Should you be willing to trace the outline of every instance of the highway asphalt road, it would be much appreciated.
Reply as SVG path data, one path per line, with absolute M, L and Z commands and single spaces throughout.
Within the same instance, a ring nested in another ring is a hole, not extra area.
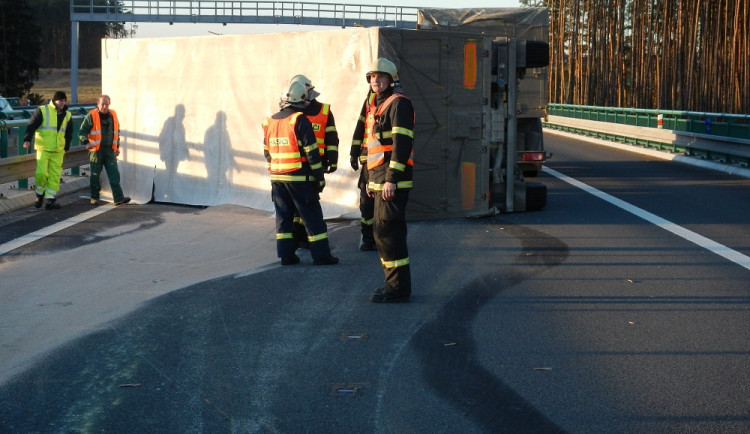
M 549 187 L 545 210 L 474 219 L 409 223 L 409 243 L 415 294 L 409 304 L 377 305 L 368 302 L 369 293 L 383 281 L 376 253 L 357 251 L 358 226 L 352 221 L 329 221 L 330 238 L 340 265 L 315 267 L 306 251 L 299 266 L 280 267 L 275 259 L 273 218 L 266 213 L 228 205 L 204 209 L 161 204 L 94 207 L 76 195 L 66 197 L 59 213 L 23 209 L 1 219 L 0 246 L 19 239 L 34 240 L 0 256 L 0 432 L 480 433 L 484 432 L 657 433 L 671 432 L 750 433 L 750 203 L 750 180 L 597 146 L 548 133 L 546 141 L 554 156 L 538 179 Z M 34 232 L 74 217 L 73 225 L 42 237 Z

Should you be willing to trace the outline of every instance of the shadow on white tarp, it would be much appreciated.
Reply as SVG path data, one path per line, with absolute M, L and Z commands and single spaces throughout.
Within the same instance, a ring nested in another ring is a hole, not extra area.
M 378 29 L 349 28 L 330 31 L 143 39 L 103 39 L 102 90 L 112 98 L 112 107 L 120 119 L 122 149 L 120 167 L 123 189 L 137 203 L 146 203 L 153 197 L 157 201 L 193 205 L 235 204 L 273 212 L 267 166 L 263 154 L 262 122 L 278 110 L 279 96 L 291 77 L 297 74 L 305 74 L 321 94 L 319 101 L 331 104 L 340 139 L 338 169 L 335 173 L 326 175 L 327 185 L 320 198 L 326 218 L 358 217 L 357 173 L 349 165 L 349 152 L 353 131 L 368 88 L 365 78 L 366 70 L 378 54 Z

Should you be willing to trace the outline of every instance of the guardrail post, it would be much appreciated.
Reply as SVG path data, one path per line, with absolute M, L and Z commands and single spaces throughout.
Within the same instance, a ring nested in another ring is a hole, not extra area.
M 26 129 L 24 126 L 23 128 L 19 128 L 18 133 L 18 155 L 26 155 L 30 153 L 30 150 L 23 147 L 23 138 L 26 133 Z M 28 189 L 28 179 L 24 178 L 25 179 L 18 180 L 18 190 L 24 190 Z
M 80 145 L 79 135 L 81 123 L 79 122 L 73 122 L 73 136 L 71 142 L 71 147 Z M 76 176 L 80 176 L 80 166 L 76 166 L 71 168 L 71 175 Z
M 6 158 L 8 155 L 8 133 L 6 129 L 2 129 L 1 131 L 0 129 L 0 158 Z

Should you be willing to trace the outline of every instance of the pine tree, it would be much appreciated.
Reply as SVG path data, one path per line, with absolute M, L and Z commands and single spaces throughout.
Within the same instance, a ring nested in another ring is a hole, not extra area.
M 7 96 L 18 96 L 28 93 L 32 86 L 34 80 L 38 78 L 38 57 L 41 47 L 41 41 L 38 37 L 38 28 L 34 18 L 33 11 L 26 0 L 0 0 L 0 94 Z
M 70 68 L 71 37 L 70 0 L 30 0 L 35 9 L 36 15 L 41 31 L 41 39 L 46 42 L 42 47 L 40 66 L 47 68 Z M 101 40 L 107 36 L 118 37 L 128 37 L 130 33 L 121 22 L 106 23 L 102 22 L 80 22 L 78 47 L 79 53 L 79 68 L 99 68 L 101 64 Z M 95 0 L 94 5 L 103 5 L 114 4 L 121 5 L 120 1 L 106 0 Z

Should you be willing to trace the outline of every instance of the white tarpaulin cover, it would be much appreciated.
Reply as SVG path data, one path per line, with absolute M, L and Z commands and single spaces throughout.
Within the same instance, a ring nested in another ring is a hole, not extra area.
M 123 189 L 137 203 L 146 203 L 153 197 L 157 201 L 195 205 L 236 204 L 262 210 L 273 211 L 267 165 L 263 155 L 262 122 L 278 110 L 279 96 L 291 77 L 297 74 L 305 74 L 321 94 L 319 101 L 331 104 L 340 139 L 338 170 L 326 176 L 327 185 L 321 196 L 325 217 L 359 217 L 357 174 L 348 164 L 352 133 L 368 88 L 364 74 L 378 54 L 378 29 L 350 28 L 329 31 L 147 39 L 103 39 L 103 92 L 111 96 L 112 106 L 120 120 L 122 149 L 120 167 Z
M 548 42 L 549 13 L 547 8 L 481 8 L 459 9 L 434 9 L 427 8 L 418 10 L 418 17 L 417 28 L 425 30 L 476 31 L 499 36 L 531 39 Z
M 404 90 L 414 106 L 417 120 L 414 131 L 414 188 L 410 191 L 409 218 L 413 220 L 482 215 L 491 210 L 492 197 L 489 185 L 489 108 L 481 101 L 487 101 L 491 92 L 488 57 L 477 57 L 477 40 L 484 51 L 496 35 L 522 35 L 542 39 L 546 33 L 546 9 L 420 10 L 420 30 L 389 28 L 353 28 L 310 32 L 144 39 L 105 39 L 102 43 L 103 91 L 112 97 L 112 108 L 118 112 L 121 126 L 122 158 L 120 162 L 124 191 L 137 202 L 157 201 L 193 205 L 233 204 L 273 212 L 267 164 L 263 156 L 262 122 L 278 110 L 279 97 L 293 75 L 305 74 L 320 93 L 319 101 L 331 104 L 340 139 L 338 171 L 326 176 L 326 187 L 320 198 L 325 218 L 359 218 L 357 173 L 348 166 L 352 134 L 369 86 L 364 76 L 375 58 L 386 56 L 396 64 Z M 546 74 L 534 75 L 519 85 L 519 110 L 546 105 Z

